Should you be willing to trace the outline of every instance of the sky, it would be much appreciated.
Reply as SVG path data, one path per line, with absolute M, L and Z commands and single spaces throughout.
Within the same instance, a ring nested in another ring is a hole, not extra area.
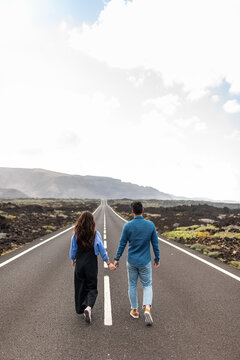
M 0 167 L 42 168 L 71 174 L 107 176 L 146 186 L 152 186 L 163 192 L 181 196 L 240 201 L 240 53 L 239 49 L 240 17 L 240 4 L 238 0 L 130 0 L 0 0 Z

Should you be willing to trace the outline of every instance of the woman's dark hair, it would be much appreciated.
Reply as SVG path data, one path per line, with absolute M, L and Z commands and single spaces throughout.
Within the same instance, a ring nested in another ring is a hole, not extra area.
M 143 206 L 141 202 L 137 201 L 133 202 L 131 204 L 132 211 L 133 211 L 135 215 L 141 215 L 143 212 Z
M 84 211 L 80 216 L 77 221 L 74 228 L 74 234 L 76 234 L 77 238 L 77 243 L 79 247 L 81 247 L 82 250 L 87 252 L 88 251 L 94 246 L 94 241 L 96 232 L 95 229 L 95 223 L 94 218 L 91 212 L 87 211 Z

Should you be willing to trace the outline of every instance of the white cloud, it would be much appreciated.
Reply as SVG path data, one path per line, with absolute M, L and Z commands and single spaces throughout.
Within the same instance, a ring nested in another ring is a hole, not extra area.
M 128 79 L 129 79 L 130 82 L 134 84 L 134 86 L 138 87 L 139 86 L 143 84 L 145 78 L 143 77 L 145 76 L 137 76 L 139 77 L 132 75 L 130 75 Z
M 240 9 L 240 4 L 238 0 L 213 1 L 203 0 L 199 1 L 185 0 L 160 1 L 156 0 L 135 0 L 128 2 L 121 0 L 111 0 L 101 13 L 97 22 L 92 25 L 84 25 L 69 31 L 70 41 L 71 46 L 84 52 L 114 67 L 129 69 L 140 67 L 151 69 L 161 73 L 166 85 L 171 85 L 175 83 L 182 83 L 190 99 L 194 100 L 207 94 L 208 87 L 217 87 L 224 78 L 231 84 L 230 92 L 240 92 L 240 72 L 239 68 L 240 54 L 237 47 L 240 24 L 238 16 Z
M 188 129 L 190 128 L 195 131 L 202 131 L 207 129 L 207 127 L 206 123 L 200 120 L 197 116 L 192 116 L 194 117 L 186 118 L 175 119 L 174 122 L 176 125 L 183 129 Z
M 66 32 L 68 26 L 66 21 L 63 20 L 60 24 L 59 26 L 59 30 L 62 32 Z
M 220 99 L 218 95 L 214 95 L 211 97 L 212 101 L 216 103 L 220 101 Z
M 54 164 L 61 167 L 65 163 L 66 168 L 69 162 L 68 157 L 73 158 L 70 151 L 76 151 L 76 155 L 83 150 L 90 149 L 90 153 L 94 153 L 99 144 L 98 154 L 103 154 L 103 150 L 107 143 L 108 129 L 113 117 L 116 117 L 116 111 L 119 107 L 119 101 L 114 97 L 106 97 L 103 93 L 97 92 L 91 95 L 82 94 L 64 89 L 44 89 L 28 87 L 18 87 L 6 92 L 0 92 L 0 96 L 2 103 L 0 114 L 1 119 L 4 119 L 4 135 L 1 140 L 0 148 L 1 152 L 6 154 L 7 148 L 9 153 L 5 158 L 9 160 L 8 155 L 13 154 L 14 163 L 25 161 L 21 157 L 21 149 L 29 149 L 29 156 L 31 157 L 31 148 L 38 149 L 42 149 L 42 153 L 39 152 L 39 156 L 35 156 L 30 162 L 42 161 L 48 164 L 49 160 L 52 165 L 44 166 L 50 168 Z M 63 153 L 60 157 L 57 149 L 62 149 Z M 57 159 L 53 162 L 51 159 L 51 153 Z M 9 149 L 9 139 L 11 138 L 11 149 Z M 6 161 L 4 156 L 0 161 Z
M 232 133 L 224 136 L 226 139 L 235 140 L 236 138 L 239 142 L 240 140 L 240 131 L 238 130 L 234 130 Z
M 0 3 L 0 40 L 1 50 L 4 54 L 4 50 L 8 50 L 9 44 L 15 44 L 19 49 L 19 43 L 26 46 L 32 41 L 34 37 L 31 31 L 32 29 L 32 23 L 31 18 L 28 7 L 28 0 L 20 0 L 22 1 L 14 0 L 4 2 Z
M 231 100 L 229 100 L 223 105 L 223 109 L 228 113 L 231 114 L 239 113 L 240 111 L 240 103 L 235 99 Z
M 144 103 L 144 105 L 152 105 L 154 106 L 165 115 L 173 115 L 176 111 L 177 107 L 181 106 L 180 105 L 180 103 L 179 96 L 177 95 L 169 94 L 164 96 L 153 99 L 147 99 Z

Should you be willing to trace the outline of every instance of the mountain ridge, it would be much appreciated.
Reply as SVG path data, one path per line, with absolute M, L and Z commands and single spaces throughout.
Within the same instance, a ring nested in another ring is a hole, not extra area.
M 173 195 L 162 192 L 150 186 L 142 186 L 128 182 L 124 182 L 119 179 L 111 178 L 111 177 L 87 175 L 75 175 L 57 172 L 39 168 L 18 168 L 0 167 L 0 189 L 6 191 L 10 189 L 18 191 L 24 195 L 24 197 L 43 198 L 116 198 L 124 198 L 128 197 L 134 199 L 150 199 L 173 200 L 179 198 Z

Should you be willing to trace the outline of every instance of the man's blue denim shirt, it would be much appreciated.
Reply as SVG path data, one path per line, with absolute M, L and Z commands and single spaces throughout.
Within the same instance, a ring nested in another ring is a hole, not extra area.
M 160 259 L 159 242 L 155 226 L 152 222 L 144 219 L 143 216 L 135 216 L 135 218 L 124 225 L 115 259 L 119 260 L 122 255 L 125 248 L 128 242 L 128 251 L 127 260 L 130 265 L 135 266 L 146 266 L 151 260 L 150 242 L 152 245 L 155 257 L 154 261 L 159 263 Z

